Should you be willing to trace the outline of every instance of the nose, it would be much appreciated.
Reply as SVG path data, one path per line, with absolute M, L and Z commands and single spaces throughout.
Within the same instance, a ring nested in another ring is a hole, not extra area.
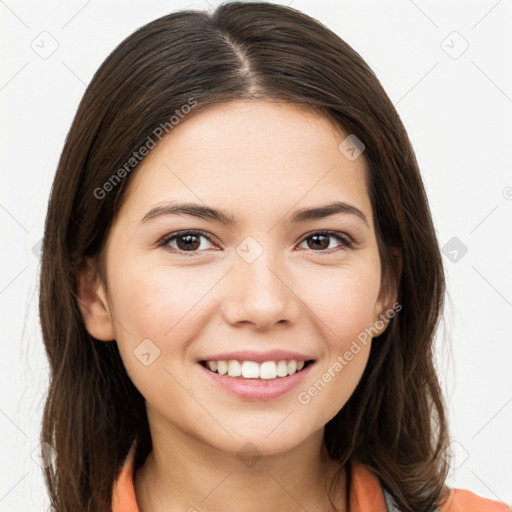
M 301 306 L 301 301 L 294 289 L 294 279 L 290 272 L 284 270 L 282 262 L 271 255 L 270 251 L 264 250 L 261 255 L 251 262 L 246 261 L 243 257 L 235 256 L 235 267 L 229 274 L 229 283 L 222 306 L 222 312 L 226 322 L 232 325 L 249 324 L 258 330 L 266 330 L 277 324 L 294 324 L 300 316 Z

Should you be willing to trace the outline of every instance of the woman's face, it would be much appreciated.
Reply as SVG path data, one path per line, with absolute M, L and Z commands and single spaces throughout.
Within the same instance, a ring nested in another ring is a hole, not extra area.
M 263 454 L 275 454 L 299 445 L 315 434 L 344 406 L 358 383 L 367 362 L 371 340 L 368 334 L 392 302 L 381 289 L 381 270 L 363 157 L 339 145 L 347 137 L 318 115 L 297 106 L 252 100 L 220 104 L 183 121 L 148 154 L 131 180 L 125 200 L 112 229 L 105 249 L 106 291 L 101 285 L 99 295 L 105 302 L 105 315 L 95 312 L 86 319 L 89 331 L 99 339 L 116 339 L 127 373 L 146 400 L 150 426 L 161 431 L 177 431 L 234 455 L 249 441 Z M 337 202 L 351 206 L 333 214 L 303 213 Z M 205 367 L 205 360 L 222 372 L 227 368 L 219 360 L 227 362 L 228 375 L 221 375 Z M 187 214 L 170 211 L 186 203 L 195 205 Z M 334 235 L 321 235 L 322 230 L 334 231 Z M 294 372 L 305 361 L 314 361 Z

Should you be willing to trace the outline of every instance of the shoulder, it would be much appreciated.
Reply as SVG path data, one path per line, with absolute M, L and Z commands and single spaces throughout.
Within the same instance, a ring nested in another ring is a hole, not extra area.
M 379 480 L 369 467 L 361 463 L 352 461 L 352 465 L 353 471 L 351 485 L 351 500 L 354 499 L 354 512 L 366 512 L 370 510 L 373 512 L 386 512 L 388 511 L 382 487 Z M 494 500 L 482 497 L 468 490 L 463 489 L 451 488 L 445 486 L 440 504 L 440 512 L 512 512 L 512 507 L 498 500 Z
M 446 488 L 446 493 L 445 497 L 441 502 L 441 512 L 511 512 L 512 510 L 511 506 L 499 501 L 482 497 L 468 490 L 462 489 L 450 489 Z

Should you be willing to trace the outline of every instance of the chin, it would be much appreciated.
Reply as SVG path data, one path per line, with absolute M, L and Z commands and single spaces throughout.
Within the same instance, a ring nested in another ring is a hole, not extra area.
M 223 435 L 221 439 L 209 440 L 209 444 L 224 452 L 231 454 L 242 460 L 246 458 L 258 458 L 283 454 L 296 448 L 307 440 L 309 436 L 307 435 L 303 424 L 298 424 L 296 429 L 285 428 L 286 419 L 281 425 L 275 422 L 262 425 L 258 430 L 253 429 L 251 430 L 243 429 L 238 430 L 234 427 L 226 426 L 227 430 L 234 436 Z M 286 418 L 286 413 L 281 419 Z M 322 435 L 322 431 L 318 434 Z

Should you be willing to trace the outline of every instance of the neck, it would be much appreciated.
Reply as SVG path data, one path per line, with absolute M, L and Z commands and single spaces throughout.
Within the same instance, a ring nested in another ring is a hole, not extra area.
M 194 512 L 202 511 L 245 512 L 255 512 L 263 510 L 278 510 L 282 512 L 301 510 L 346 512 L 345 503 L 345 473 L 336 462 L 329 459 L 323 443 L 323 431 L 315 432 L 300 445 L 287 452 L 271 455 L 245 457 L 219 450 L 176 429 L 171 432 L 151 431 L 153 447 L 143 466 L 136 471 L 134 485 L 140 512 L 166 512 L 172 509 Z M 335 475 L 339 476 L 332 500 L 336 507 L 332 507 L 327 491 L 328 487 Z

